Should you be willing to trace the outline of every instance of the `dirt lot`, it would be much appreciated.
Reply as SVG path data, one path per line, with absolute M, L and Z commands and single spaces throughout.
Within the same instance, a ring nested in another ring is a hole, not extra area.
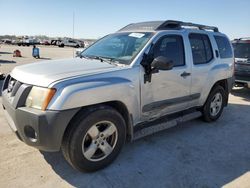
M 56 59 L 73 57 L 75 53 L 76 48 L 72 48 L 64 47 L 66 48 L 61 48 L 54 46 L 38 46 L 39 49 L 40 47 L 40 59 L 36 59 L 32 57 L 32 46 L 28 47 L 8 45 L 0 45 L 0 72 L 4 73 L 8 73 L 9 72 L 16 66 L 29 63 L 45 60 Z M 21 53 L 22 57 L 13 57 L 13 51 L 17 49 L 21 51 Z
M 206 188 L 215 187 L 250 187 L 250 104 L 250 90 L 244 89 L 235 89 L 230 96 L 229 106 L 224 110 L 222 117 L 216 122 L 209 124 L 197 119 L 151 136 L 146 137 L 135 142 L 126 144 L 118 158 L 114 163 L 105 169 L 94 173 L 80 173 L 72 169 L 65 161 L 60 152 L 56 153 L 49 153 L 41 152 L 20 142 L 12 132 L 3 116 L 3 111 L 0 107 L 0 187 L 104 187 L 150 187 L 185 188 L 189 187 L 193 188 L 198 187 Z M 9 71 L 14 66 L 33 61 L 31 57 L 31 48 L 24 47 L 20 48 L 25 57 L 13 59 L 8 52 L 13 52 L 13 47 L 0 47 L 0 52 L 1 70 Z M 72 48 L 67 48 L 63 49 L 46 47 L 41 47 L 42 56 L 45 58 L 59 58 L 72 56 Z M 15 63 L 2 63 L 2 60 L 15 61 Z

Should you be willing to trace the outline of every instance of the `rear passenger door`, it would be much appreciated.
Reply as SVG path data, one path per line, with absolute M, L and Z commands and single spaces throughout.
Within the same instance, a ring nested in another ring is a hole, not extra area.
M 207 82 L 209 82 L 208 78 L 214 75 L 209 75 L 211 69 L 213 65 L 218 60 L 214 57 L 216 52 L 217 54 L 218 52 L 213 51 L 213 47 L 211 42 L 211 38 L 206 34 L 200 33 L 190 33 L 189 35 L 189 39 L 192 56 L 192 77 L 191 94 L 197 96 L 194 100 L 190 101 L 189 105 L 190 107 L 195 106 L 200 106 L 200 100 L 203 96 L 201 95 L 210 91 L 203 92 L 209 88 L 205 87 L 208 86 Z

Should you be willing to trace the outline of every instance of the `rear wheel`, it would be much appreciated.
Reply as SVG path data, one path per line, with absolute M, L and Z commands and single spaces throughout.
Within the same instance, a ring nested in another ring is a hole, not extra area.
M 224 88 L 218 85 L 219 86 L 215 86 L 212 91 L 211 91 L 205 104 L 202 109 L 203 117 L 203 119 L 207 122 L 209 122 L 217 120 L 221 115 L 227 99 L 225 90 L 224 89 Z
M 71 129 L 67 130 L 63 140 L 62 149 L 63 154 L 67 161 L 75 168 L 81 171 L 94 171 L 103 168 L 112 162 L 116 158 L 120 151 L 125 141 L 126 130 L 125 126 L 125 122 L 123 118 L 117 111 L 110 107 L 103 106 L 96 109 L 86 111 L 78 115 L 78 116 L 74 121 Z

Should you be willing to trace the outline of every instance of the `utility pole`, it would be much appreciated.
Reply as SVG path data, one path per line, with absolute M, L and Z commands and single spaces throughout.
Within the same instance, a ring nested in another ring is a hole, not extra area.
M 73 10 L 73 40 L 74 38 L 74 33 L 75 21 L 75 12 Z
M 73 33 L 72 37 L 74 40 L 74 32 L 75 28 L 74 30 L 75 24 L 75 12 L 73 10 L 73 31 L 72 35 Z M 74 59 L 75 52 L 74 47 L 73 50 L 73 57 Z

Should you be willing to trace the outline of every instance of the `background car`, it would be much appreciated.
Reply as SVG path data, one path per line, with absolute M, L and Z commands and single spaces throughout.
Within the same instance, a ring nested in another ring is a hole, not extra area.
M 3 39 L 2 42 L 4 44 L 12 44 L 12 43 L 11 39 Z
M 242 38 L 233 40 L 232 43 L 234 48 L 235 62 L 235 82 L 236 86 L 244 86 L 250 88 L 250 37 L 246 38 Z
M 49 40 L 44 40 L 40 43 L 43 45 L 50 45 L 51 44 Z
M 17 42 L 17 45 L 20 46 L 27 46 L 40 44 L 40 41 L 39 40 L 35 38 L 31 38 L 27 36 L 24 37 Z
M 71 39 L 65 39 L 61 41 L 58 46 L 61 47 L 67 46 L 72 47 L 79 48 L 80 47 L 84 47 L 84 42 L 79 40 Z

